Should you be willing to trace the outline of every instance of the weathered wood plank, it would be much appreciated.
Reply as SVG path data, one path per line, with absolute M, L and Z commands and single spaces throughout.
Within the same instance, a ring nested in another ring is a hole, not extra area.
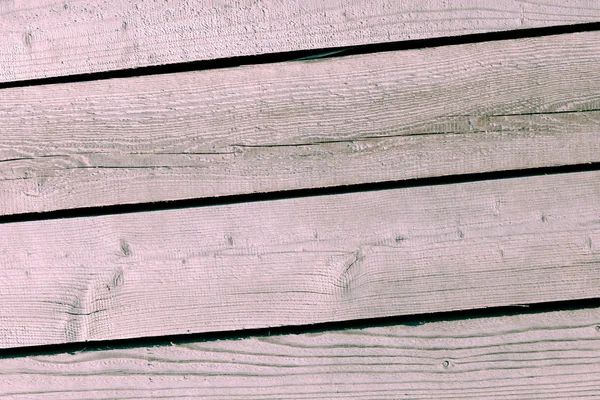
M 70 208 L 330 186 L 434 176 L 595 162 L 600 160 L 600 31 L 577 34 L 356 56 L 324 61 L 297 62 L 155 76 L 0 90 L 0 215 Z
M 165 346 L 7 359 L 0 360 L 0 397 L 39 399 L 169 398 L 236 399 L 357 399 L 450 399 L 465 398 L 524 399 L 570 399 L 596 396 L 600 388 L 600 335 L 596 327 L 600 322 L 600 309 L 583 310 L 429 323 L 419 326 L 393 326 L 311 334 L 277 336 L 180 344 Z
M 224 2 L 209 2 L 198 0 L 179 2 L 156 1 L 152 2 L 86 1 L 20 0 L 0 3 L 0 78 L 1 82 L 50 77 L 235 56 L 405 40 L 596 21 L 600 20 L 600 8 L 595 0 L 580 0 L 568 3 L 561 0 L 539 0 L 529 1 L 507 0 L 483 1 L 459 0 L 422 2 L 417 0 L 399 2 L 382 0 L 334 0 L 326 3 L 296 0 L 241 1 L 230 7 Z
M 0 225 L 0 348 L 19 346 L 291 325 L 594 297 L 600 296 L 600 171 L 413 188 L 129 214 L 15 223 Z

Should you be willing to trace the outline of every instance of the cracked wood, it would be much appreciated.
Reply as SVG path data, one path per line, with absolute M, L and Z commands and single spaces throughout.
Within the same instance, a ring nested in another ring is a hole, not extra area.
M 144 77 L 0 90 L 0 215 L 61 209 L 322 187 L 468 173 L 600 162 L 600 32 L 584 33 L 364 55 L 316 61 L 282 63 Z
M 455 184 L 140 213 L 3 224 L 0 231 L 0 348 L 73 342 L 233 330 L 303 324 L 600 297 L 600 172 L 575 173 Z
M 582 0 L 569 4 L 561 0 L 500 0 L 475 2 L 467 0 L 437 0 L 425 2 L 414 0 L 400 2 L 384 0 L 330 0 L 326 3 L 295 0 L 241 1 L 230 7 L 226 2 L 219 3 L 191 0 L 180 2 L 157 1 L 125 2 L 117 0 L 81 1 L 20 0 L 0 2 L 0 82 L 18 81 L 40 78 L 107 71 L 201 60 L 299 50 L 350 46 L 365 44 L 559 25 L 599 21 L 600 8 L 595 0 Z

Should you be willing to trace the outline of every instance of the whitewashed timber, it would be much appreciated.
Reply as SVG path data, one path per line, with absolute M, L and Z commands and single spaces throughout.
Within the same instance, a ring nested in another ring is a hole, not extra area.
M 0 348 L 96 340 L 130 338 L 304 324 L 599 297 L 600 291 L 600 172 L 587 172 L 401 189 L 128 214 L 2 224 L 0 234 L 0 287 Z
M 239 340 L 225 340 L 90 352 L 90 351 L 0 359 L 0 398 L 27 399 L 187 398 L 204 399 L 441 399 L 576 399 L 596 397 L 600 386 L 600 309 L 578 310 L 435 322 L 414 326 L 392 326 L 297 335 L 251 337 Z
M 0 2 L 0 82 L 21 81 L 32 79 L 99 72 L 166 64 L 299 50 L 316 49 L 477 33 L 591 22 L 600 20 L 600 7 L 596 0 L 580 0 L 568 2 L 561 0 L 437 0 L 424 2 L 420 0 L 399 1 L 377 0 L 329 0 L 325 2 L 298 0 L 240 1 L 236 2 L 193 0 L 179 1 L 63 0 L 18 0 Z
M 364 55 L 318 61 L 285 63 L 132 78 L 0 90 L 0 215 L 63 209 L 322 187 L 483 172 L 600 162 L 600 31 L 574 34 Z

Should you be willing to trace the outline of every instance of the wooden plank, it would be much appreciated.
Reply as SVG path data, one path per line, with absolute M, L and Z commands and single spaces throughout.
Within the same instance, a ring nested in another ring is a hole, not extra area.
M 96 1 L 67 0 L 62 2 L 46 0 L 20 0 L 0 3 L 0 32 L 3 38 L 0 44 L 0 82 L 15 81 L 174 63 L 277 52 L 347 46 L 384 42 L 598 21 L 600 17 L 600 8 L 595 0 L 580 0 L 568 3 L 561 0 L 535 0 L 531 1 L 505 0 L 485 1 L 459 0 L 437 0 L 426 2 L 415 0 L 399 2 L 380 0 L 339 0 L 323 2 L 292 0 L 242 1 L 231 7 L 224 2 L 192 0 L 184 2 L 123 2 L 118 0 Z
M 364 55 L 324 61 L 296 62 L 155 76 L 0 90 L 0 214 L 46 211 L 68 208 L 169 200 L 397 180 L 413 178 L 595 162 L 600 162 L 600 31 L 568 35 Z
M 446 399 L 450 398 L 539 399 L 567 399 L 595 397 L 600 389 L 600 342 L 599 338 L 600 310 L 592 309 L 429 323 L 418 326 L 393 326 L 330 332 L 176 344 L 164 346 L 26 357 L 0 360 L 0 397 L 39 399 L 161 398 L 242 399 L 364 399 Z
M 0 230 L 0 348 L 31 345 L 269 327 L 551 301 L 598 297 L 600 293 L 600 223 L 600 171 L 436 186 L 139 213 L 4 224 Z

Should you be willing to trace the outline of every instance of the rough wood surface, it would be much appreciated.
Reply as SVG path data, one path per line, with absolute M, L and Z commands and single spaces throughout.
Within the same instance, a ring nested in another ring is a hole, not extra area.
M 429 323 L 418 326 L 392 326 L 310 334 L 277 336 L 168 345 L 164 346 L 8 359 L 0 359 L 0 398 L 23 399 L 191 398 L 212 399 L 454 399 L 577 399 L 597 396 L 600 389 L 600 309 L 584 310 Z
M 508 0 L 481 1 L 465 0 L 404 1 L 372 0 L 338 0 L 323 2 L 295 0 L 240 1 L 228 6 L 227 2 L 185 1 L 143 1 L 139 2 L 74 0 L 57 1 L 41 0 L 0 1 L 0 78 L 2 82 L 103 71 L 235 56 L 405 40 L 596 21 L 600 20 L 600 8 L 595 0 L 578 0 L 570 3 L 560 0 L 536 0 L 530 1 Z
M 600 296 L 600 171 L 414 188 L 129 214 L 5 224 L 0 227 L 0 347 L 6 347 L 291 325 L 594 297 Z
M 355 56 L 323 61 L 296 62 L 145 77 L 0 90 L 0 215 L 70 208 L 330 186 L 434 176 L 594 162 L 600 162 L 600 32 L 585 33 Z

